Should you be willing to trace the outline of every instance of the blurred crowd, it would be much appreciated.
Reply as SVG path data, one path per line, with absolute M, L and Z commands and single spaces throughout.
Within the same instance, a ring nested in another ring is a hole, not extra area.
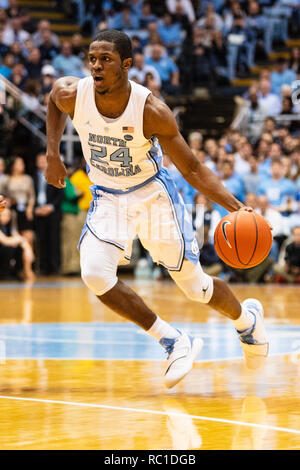
M 46 154 L 27 143 L 27 137 L 22 141 L 16 118 L 27 110 L 27 117 L 33 123 L 36 116 L 28 114 L 28 110 L 46 109 L 50 91 L 57 77 L 68 75 L 84 77 L 89 75 L 86 40 L 78 32 L 62 44 L 47 20 L 35 22 L 26 9 L 19 6 L 17 0 L 0 0 L 0 74 L 25 93 L 22 97 L 24 107 L 0 105 L 0 193 L 7 197 L 9 206 L 0 217 L 0 278 L 15 277 L 32 281 L 37 274 L 71 275 L 80 273 L 79 256 L 76 246 L 90 203 L 89 181 L 80 158 L 72 165 L 67 165 L 68 176 L 64 191 L 47 185 L 43 174 L 46 166 Z M 200 261 L 208 273 L 225 277 L 234 282 L 300 282 L 300 151 L 299 104 L 293 98 L 293 83 L 300 75 L 300 47 L 293 47 L 289 56 L 279 57 L 271 68 L 264 69 L 243 95 L 236 97 L 236 112 L 230 127 L 219 139 L 208 138 L 196 130 L 188 135 L 188 144 L 199 160 L 217 174 L 225 185 L 236 197 L 262 214 L 273 227 L 274 242 L 269 257 L 258 267 L 242 271 L 229 269 L 216 255 L 213 243 L 213 233 L 218 222 L 227 213 L 224 209 L 208 201 L 185 181 L 165 153 L 164 164 L 172 174 L 192 217 L 201 251 Z M 138 0 L 97 2 L 85 0 L 57 2 L 57 8 L 81 25 L 83 34 L 93 34 L 105 28 L 122 29 L 130 35 L 133 44 L 134 62 L 128 77 L 146 86 L 163 101 L 165 96 L 191 93 L 195 88 L 205 86 L 209 88 L 228 83 L 235 77 L 248 72 L 259 53 L 270 54 L 275 42 L 284 41 L 299 30 L 299 5 L 292 0 L 264 1 L 249 0 L 244 2 L 216 0 L 199 2 L 188 0 L 144 1 Z M 137 260 L 135 271 L 137 276 L 168 276 L 163 269 L 153 268 L 152 261 L 137 241 L 135 245 Z

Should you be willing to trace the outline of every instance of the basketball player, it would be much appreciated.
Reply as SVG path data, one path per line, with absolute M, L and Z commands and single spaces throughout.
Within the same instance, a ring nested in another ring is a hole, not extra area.
M 3 212 L 6 207 L 6 201 L 2 195 L 0 195 L 0 213 Z
M 168 364 L 165 376 L 166 387 L 172 387 L 189 372 L 202 347 L 202 340 L 190 337 L 172 327 L 152 311 L 137 294 L 116 277 L 117 266 L 130 256 L 132 239 L 138 234 L 143 245 L 150 253 L 154 261 L 166 267 L 174 281 L 190 299 L 209 305 L 233 321 L 242 345 L 247 365 L 255 369 L 263 363 L 269 350 L 263 323 L 263 308 L 256 299 L 248 299 L 241 305 L 223 280 L 205 275 L 199 263 L 199 251 L 189 217 L 176 188 L 166 169 L 162 167 L 161 145 L 188 182 L 207 197 L 231 211 L 252 210 L 246 207 L 227 191 L 214 173 L 198 161 L 179 132 L 173 114 L 167 106 L 152 95 L 148 89 L 128 79 L 128 71 L 132 63 L 131 42 L 127 35 L 119 31 L 100 31 L 89 46 L 89 61 L 92 75 L 83 79 L 64 77 L 56 81 L 50 96 L 47 115 L 47 169 L 45 175 L 48 183 L 60 188 L 65 187 L 66 170 L 60 158 L 60 143 L 67 116 L 71 118 L 80 138 L 89 176 L 94 184 L 91 188 L 93 200 L 80 241 L 80 251 L 82 278 L 85 283 L 104 304 L 120 315 L 134 322 L 159 341 L 168 354 Z M 154 233 L 162 229 L 168 229 L 170 236 L 161 236 L 158 240 Z M 151 210 L 163 207 L 163 219 L 160 211 L 152 218 Z

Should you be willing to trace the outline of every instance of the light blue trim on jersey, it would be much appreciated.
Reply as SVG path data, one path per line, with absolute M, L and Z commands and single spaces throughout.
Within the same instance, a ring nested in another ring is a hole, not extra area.
M 87 176 L 90 172 L 90 165 L 89 167 L 88 163 L 86 163 L 86 170 Z
M 182 237 L 182 248 L 180 258 L 176 267 L 172 267 L 172 268 L 165 266 L 168 270 L 180 271 L 183 263 L 183 259 L 187 259 L 196 265 L 199 261 L 200 251 L 196 254 L 192 251 L 192 243 L 195 242 L 195 235 L 190 216 L 188 214 L 182 199 L 179 194 L 174 182 L 166 168 L 162 167 L 154 181 L 158 182 L 163 187 L 169 198 L 173 213 L 175 222 Z M 164 265 L 160 260 L 160 264 Z
M 157 138 L 155 137 L 154 137 L 149 140 L 152 144 L 152 145 L 151 149 L 147 152 L 147 156 L 149 157 L 154 166 L 157 172 L 158 171 L 159 171 L 162 166 L 163 156 L 162 152 L 161 147 Z
M 122 190 L 111 188 L 103 187 L 98 185 L 94 185 L 90 186 L 90 189 L 94 199 L 98 197 L 102 195 L 97 194 L 97 190 L 98 190 L 113 194 L 127 194 L 135 190 L 139 189 L 143 187 L 152 181 L 157 176 L 157 172 L 156 174 L 152 176 L 146 180 L 144 182 L 134 186 L 128 188 L 124 190 Z
M 116 241 L 103 238 L 99 237 L 97 233 L 93 228 L 90 222 L 91 217 L 94 211 L 96 211 L 98 204 L 99 196 L 96 197 L 98 198 L 93 199 L 90 204 L 90 208 L 87 215 L 85 224 L 84 224 L 80 237 L 77 248 L 80 249 L 80 246 L 83 239 L 88 230 L 98 239 L 107 243 L 111 244 L 115 246 L 123 251 L 125 250 L 125 246 L 118 243 Z M 125 255 L 124 257 L 128 260 L 130 260 L 129 256 Z

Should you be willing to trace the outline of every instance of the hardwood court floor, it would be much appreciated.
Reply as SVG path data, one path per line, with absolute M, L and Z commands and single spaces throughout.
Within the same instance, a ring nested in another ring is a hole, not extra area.
M 130 284 L 158 314 L 179 327 L 203 337 L 205 346 L 192 372 L 179 384 L 171 390 L 165 389 L 162 382 L 164 367 L 164 354 L 159 345 L 135 325 L 124 321 L 99 303 L 78 280 L 55 279 L 50 281 L 41 279 L 32 287 L 0 283 L 0 373 L 0 449 L 196 449 L 300 449 L 300 392 L 299 388 L 300 350 L 299 288 L 290 286 L 232 286 L 240 300 L 250 297 L 257 297 L 263 302 L 271 347 L 270 357 L 265 368 L 259 372 L 248 371 L 244 365 L 240 346 L 231 323 L 209 308 L 186 300 L 174 283 L 128 280 Z

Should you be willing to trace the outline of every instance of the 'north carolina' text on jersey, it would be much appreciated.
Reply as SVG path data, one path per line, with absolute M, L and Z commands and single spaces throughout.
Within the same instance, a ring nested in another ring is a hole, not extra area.
M 93 77 L 88 77 L 78 81 L 78 84 L 73 124 L 80 138 L 84 157 L 87 163 L 90 180 L 95 184 L 105 188 L 126 191 L 147 181 L 157 174 L 162 165 L 162 152 L 157 138 L 146 139 L 143 133 L 143 117 L 145 102 L 151 92 L 146 88 L 130 80 L 131 88 L 130 97 L 126 108 L 121 116 L 115 119 L 107 118 L 101 115 L 96 107 Z

